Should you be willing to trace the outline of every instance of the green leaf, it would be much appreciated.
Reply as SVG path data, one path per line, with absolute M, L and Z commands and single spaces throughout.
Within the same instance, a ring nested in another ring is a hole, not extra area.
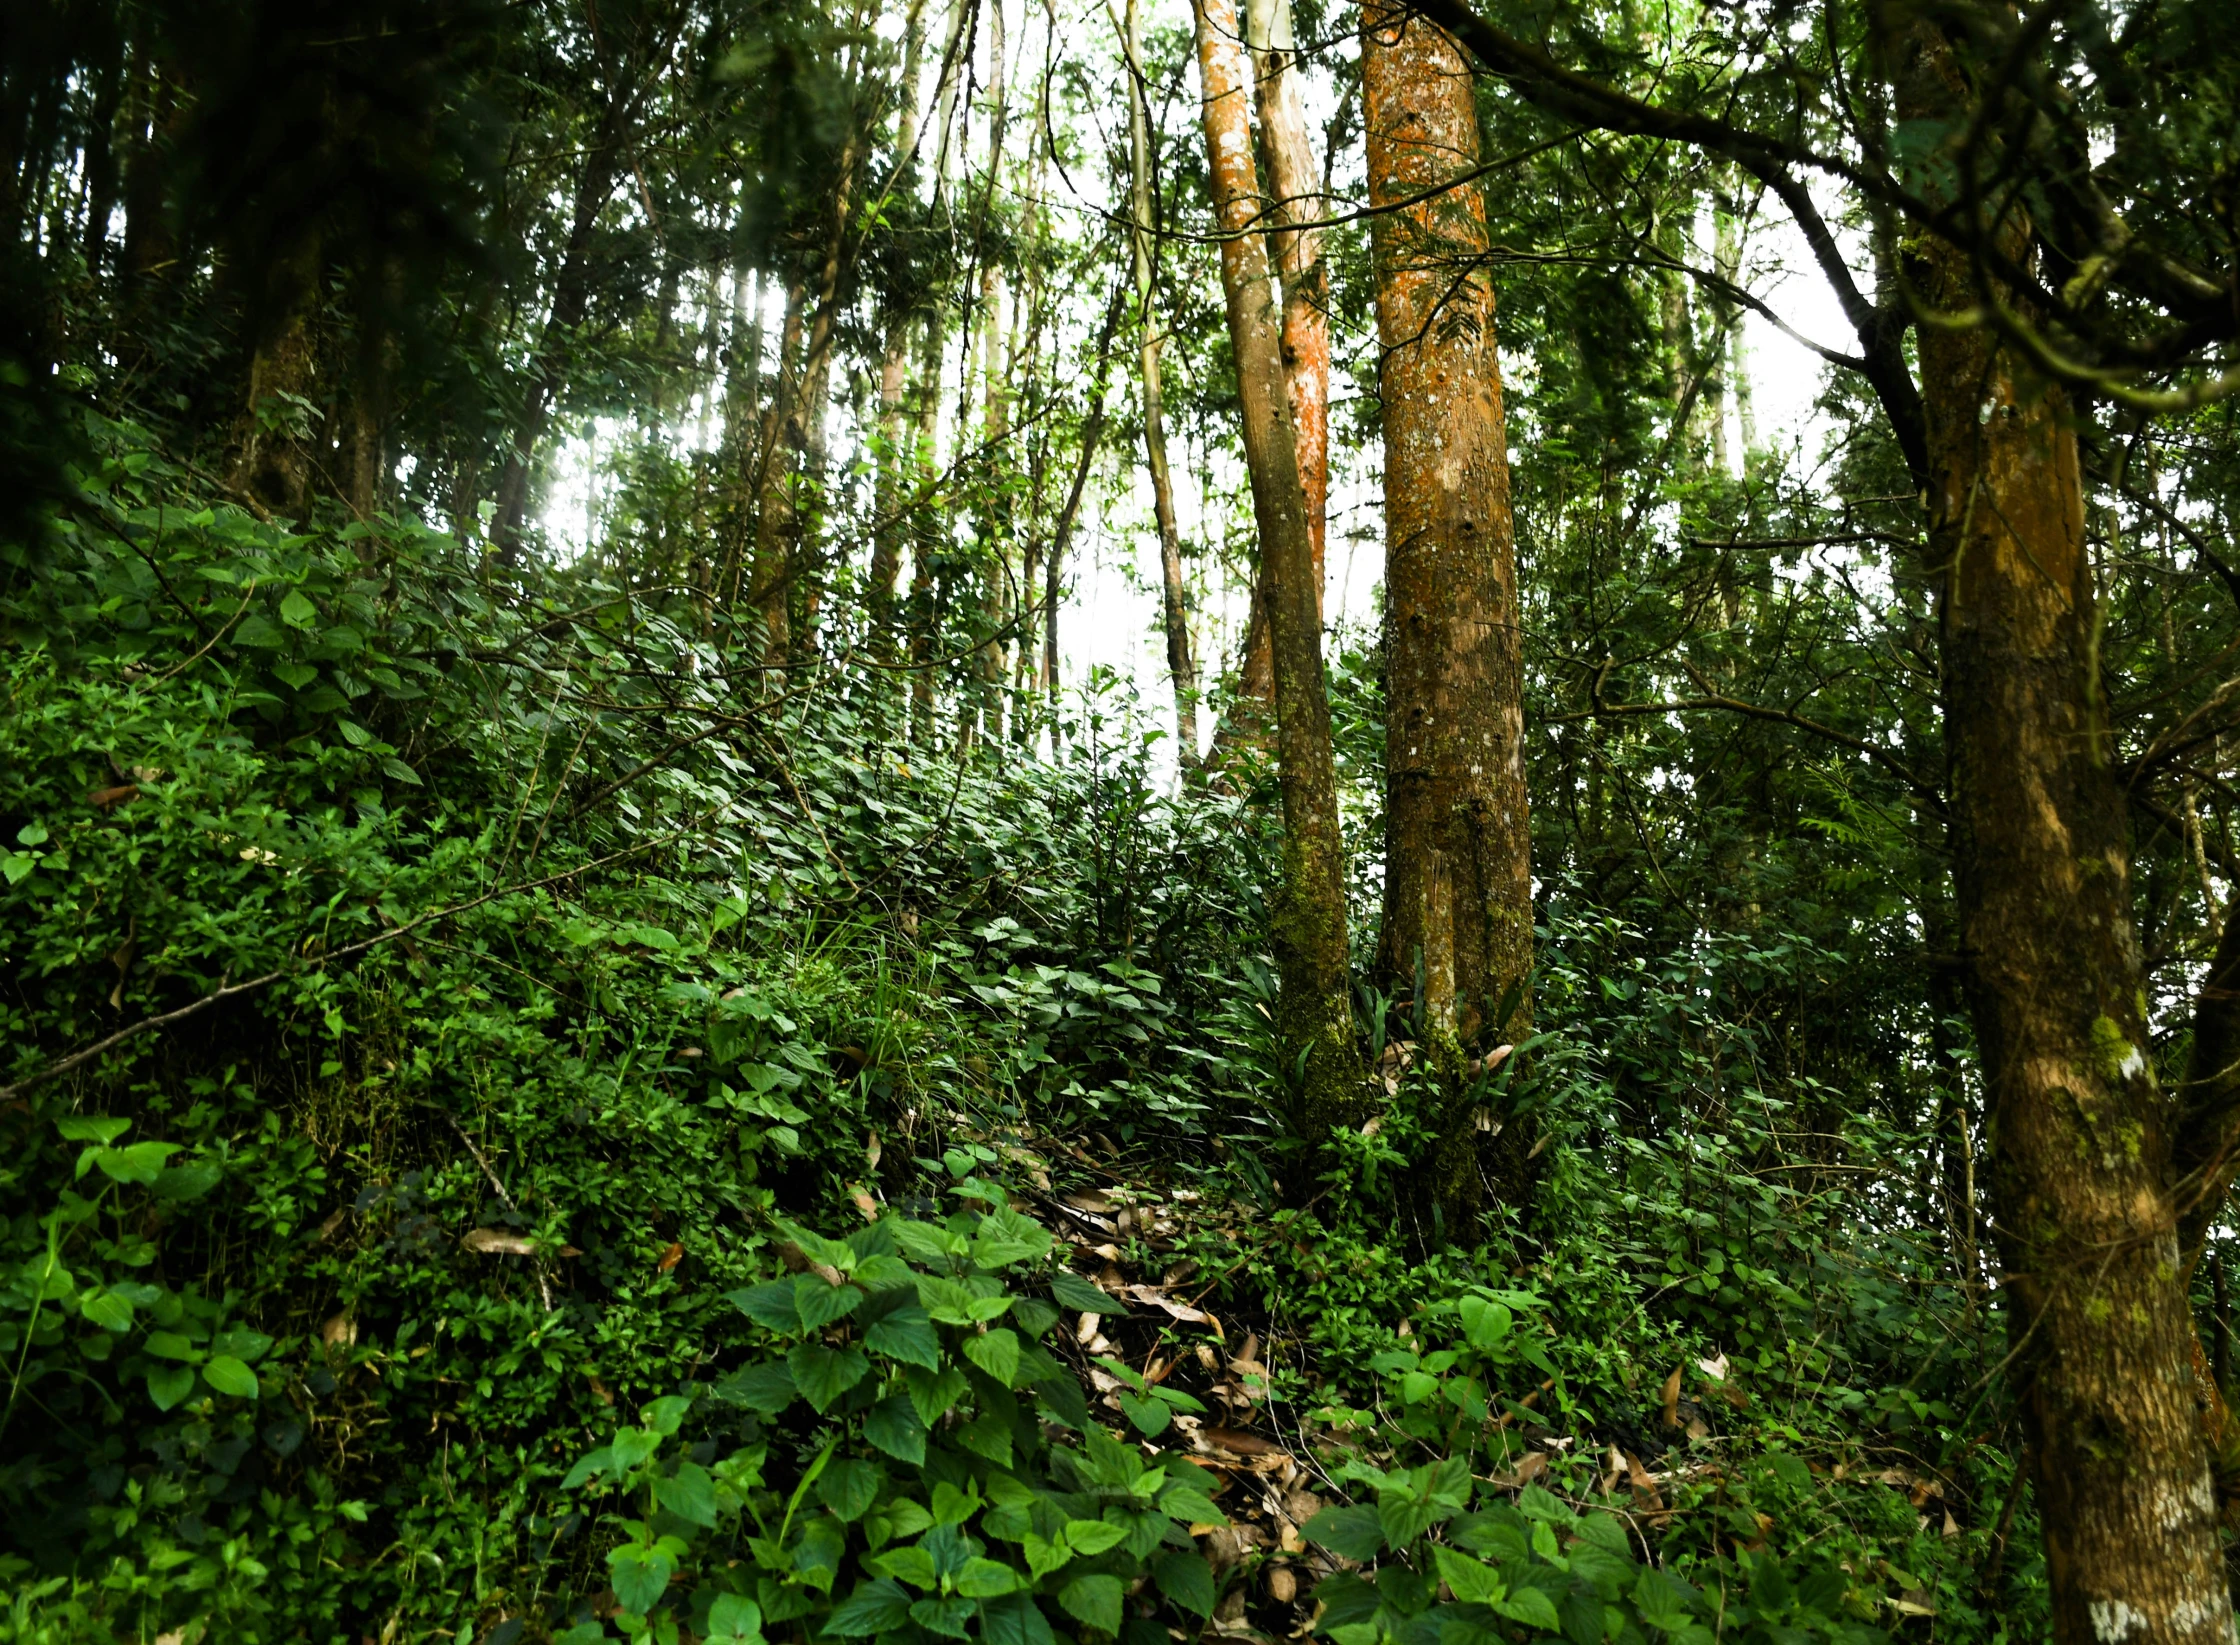
M 1468 1604 L 1494 1605 L 1505 1596 L 1508 1587 L 1497 1572 L 1482 1563 L 1443 1545 L 1435 1545 L 1433 1551 L 1439 1576 L 1452 1592 L 1456 1600 Z
M 864 1355 L 853 1349 L 834 1349 L 811 1343 L 795 1348 L 789 1356 L 787 1363 L 795 1385 L 820 1416 L 869 1373 L 870 1363 Z
M 1176 1551 L 1160 1554 L 1153 1559 L 1153 1572 L 1160 1591 L 1179 1608 L 1201 1618 L 1209 1616 L 1217 1598 L 1214 1577 L 1205 1559 L 1197 1554 Z
M 911 1600 L 908 1592 L 892 1579 L 882 1578 L 859 1584 L 826 1618 L 822 1632 L 841 1638 L 863 1638 L 900 1629 L 910 1621 Z
M 655 1498 L 663 1509 L 689 1523 L 712 1529 L 717 1526 L 716 1503 L 713 1477 L 706 1468 L 687 1460 L 681 1463 L 674 1475 L 655 1481 Z
M 877 1402 L 864 1413 L 863 1431 L 865 1440 L 886 1454 L 910 1465 L 924 1465 L 928 1425 L 922 1421 L 909 1396 L 897 1394 Z
M 803 1325 L 811 1331 L 819 1330 L 854 1311 L 864 1298 L 863 1290 L 851 1284 L 833 1285 L 815 1273 L 803 1273 L 794 1279 L 794 1303 Z
M 258 1398 L 258 1386 L 254 1373 L 241 1359 L 230 1355 L 218 1354 L 211 1357 L 202 1367 L 203 1378 L 212 1388 L 221 1393 L 245 1399 Z
M 291 589 L 282 599 L 279 609 L 281 620 L 294 628 L 307 629 L 315 623 L 318 615 L 317 606 L 299 590 Z
M 1120 1406 L 1132 1426 L 1147 1437 L 1153 1437 L 1164 1431 L 1172 1422 L 1173 1412 L 1169 1405 L 1155 1397 L 1140 1396 L 1122 1390 L 1117 1395 Z
M 236 1326 L 218 1334 L 211 1344 L 212 1353 L 232 1355 L 251 1365 L 258 1362 L 269 1352 L 273 1344 L 273 1338 L 264 1333 Z
M 1302 1536 L 1348 1559 L 1363 1562 L 1374 1558 L 1383 1546 L 1383 1533 L 1377 1509 L 1365 1506 L 1328 1508 L 1317 1514 L 1301 1527 Z
M 199 1198 L 217 1186 L 222 1177 L 221 1167 L 212 1163 L 191 1164 L 165 1167 L 150 1186 L 152 1193 L 161 1198 L 176 1202 L 185 1202 Z
M 710 1639 L 760 1640 L 763 1612 L 754 1600 L 743 1595 L 726 1593 L 718 1595 L 711 1604 L 708 1619 Z
M 940 1369 L 940 1343 L 929 1316 L 923 1308 L 911 1304 L 893 1309 L 866 1329 L 863 1344 L 873 1352 L 933 1371 Z
M 649 1403 L 640 1410 L 640 1421 L 643 1427 L 664 1438 L 675 1436 L 690 1408 L 691 1400 L 678 1396 L 665 1396 Z
M 1220 1508 L 1199 1488 L 1185 1479 L 1167 1485 L 1159 1494 L 1158 1505 L 1162 1512 L 1186 1524 L 1220 1524 L 1226 1522 L 1226 1517 Z M 1196 1470 L 1184 1468 L 1186 1474 Z
M 560 1488 L 565 1491 L 576 1489 L 595 1477 L 613 1469 L 614 1457 L 610 1447 L 600 1447 L 579 1458 L 562 1481 Z
M 127 1300 L 112 1290 L 96 1293 L 88 1293 L 81 1297 L 79 1305 L 83 1317 L 100 1328 L 119 1334 L 130 1329 L 133 1321 L 133 1308 Z
M 914 1367 L 904 1373 L 909 1399 L 924 1427 L 931 1428 L 938 1419 L 961 1400 L 968 1390 L 968 1384 L 962 1372 L 952 1365 L 935 1375 Z
M 1067 1584 L 1058 1597 L 1061 1608 L 1084 1625 L 1112 1635 L 1118 1634 L 1123 1614 L 1124 1586 L 1117 1576 L 1097 1574 L 1077 1577 Z
M 192 1363 L 200 1361 L 202 1354 L 185 1336 L 169 1331 L 152 1331 L 144 1343 L 145 1351 L 155 1357 Z
M 1021 1586 L 1017 1573 L 1004 1564 L 982 1557 L 969 1558 L 955 1580 L 955 1591 L 966 1597 L 976 1599 L 992 1599 L 1014 1592 Z
M 95 1164 L 107 1175 L 119 1182 L 138 1184 L 152 1184 L 161 1173 L 166 1157 L 181 1150 L 179 1144 L 155 1141 L 144 1141 L 124 1148 L 104 1147 L 95 1153 Z
M 1020 1213 L 1007 1207 L 982 1216 L 972 1247 L 973 1258 L 982 1268 L 997 1269 L 1021 1262 L 1036 1261 L 1049 1253 L 1054 1240 L 1048 1231 Z
M 795 1302 L 795 1289 L 792 1280 L 779 1280 L 725 1293 L 725 1298 L 759 1324 L 782 1335 L 799 1335 L 805 1329 Z
M 1066 1547 L 1073 1555 L 1092 1556 L 1106 1552 L 1124 1539 L 1127 1533 L 1125 1526 L 1104 1520 L 1070 1520 L 1065 1525 L 1063 1534 Z
M 929 1266 L 946 1266 L 951 1256 L 962 1254 L 967 1247 L 965 1240 L 936 1225 L 916 1221 L 898 1220 L 892 1224 L 893 1235 L 901 1249 L 914 1260 Z
M 1560 1633 L 1562 1628 L 1560 1616 L 1548 1593 L 1536 1587 L 1520 1587 L 1493 1604 L 1500 1615 L 1547 1633 Z
M 1018 1593 L 1004 1598 L 984 1603 L 981 1612 L 982 1636 L 987 1645 L 1057 1645 L 1056 1637 L 1041 1609 L 1029 1594 Z
M 1466 1337 L 1472 1345 L 1484 1351 L 1493 1351 L 1508 1337 L 1513 1324 L 1513 1314 L 1504 1304 L 1472 1295 L 1461 1298 L 1459 1309 Z
M 1073 1553 L 1062 1534 L 1056 1542 L 1046 1539 L 1030 1529 L 1023 1538 L 1022 1547 L 1032 1578 L 1037 1581 L 1054 1571 L 1060 1569 L 1072 1559 Z
M 963 1598 L 929 1598 L 916 1601 L 910 1608 L 911 1619 L 928 1632 L 941 1637 L 963 1640 L 969 1637 L 969 1623 L 977 1609 L 971 1600 Z
M 867 1561 L 868 1567 L 886 1576 L 925 1590 L 936 1589 L 939 1584 L 939 1572 L 931 1553 L 923 1545 L 913 1544 L 891 1549 Z
M 193 1389 L 196 1378 L 192 1369 L 182 1366 L 165 1366 L 150 1369 L 146 1376 L 146 1384 L 152 1401 L 159 1411 L 168 1411 L 184 1400 Z
M 992 1378 L 1008 1387 L 1012 1385 L 1020 1365 L 1020 1342 L 1011 1330 L 999 1328 L 982 1334 L 965 1338 L 962 1347 L 965 1356 Z
M 665 1592 L 675 1571 L 675 1559 L 658 1544 L 625 1543 L 611 1551 L 607 1557 L 612 1585 L 621 1608 L 643 1616 L 649 1613 Z
M 318 670 L 309 664 L 292 660 L 284 660 L 273 663 L 271 672 L 293 691 L 301 691 L 318 678 Z
M 819 1498 L 844 1522 L 851 1523 L 864 1516 L 876 1499 L 883 1478 L 877 1465 L 862 1460 L 850 1459 L 831 1463 L 819 1478 L 816 1488 Z
M 57 1130 L 65 1140 L 95 1143 L 105 1145 L 112 1143 L 131 1128 L 131 1120 L 107 1116 L 67 1116 L 56 1121 Z
M 1072 1272 L 1060 1268 L 1053 1274 L 1049 1288 L 1052 1298 L 1065 1309 L 1102 1315 L 1127 1312 L 1126 1305 Z
M 918 1281 L 919 1297 L 933 1320 L 961 1327 L 969 1327 L 998 1318 L 1010 1307 L 1012 1299 L 1009 1295 L 982 1296 L 963 1284 L 936 1276 L 920 1276 Z
M 412 786 L 424 786 L 422 777 L 409 765 L 396 757 L 382 757 L 378 763 L 382 772 L 393 780 Z
M 712 1390 L 715 1397 L 728 1403 L 743 1406 L 766 1416 L 774 1416 L 785 1410 L 799 1395 L 785 1361 L 771 1361 L 743 1369 L 717 1383 Z

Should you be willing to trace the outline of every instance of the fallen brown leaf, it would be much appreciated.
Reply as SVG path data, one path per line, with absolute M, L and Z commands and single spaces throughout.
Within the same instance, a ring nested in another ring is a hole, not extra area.
M 1677 1410 L 1681 1387 L 1683 1367 L 1676 1367 L 1663 1384 L 1660 1397 L 1663 1408 L 1663 1424 L 1668 1428 L 1676 1428 L 1680 1425 Z
M 684 1254 L 684 1248 L 681 1242 L 672 1242 L 663 1252 L 656 1264 L 658 1272 L 669 1272 L 677 1266 Z
M 536 1242 L 530 1238 L 498 1229 L 484 1227 L 475 1229 L 462 1238 L 462 1246 L 469 1251 L 485 1254 L 502 1254 L 520 1256 L 533 1255 L 537 1248 Z
M 141 790 L 137 784 L 126 784 L 90 791 L 87 796 L 87 802 L 97 809 L 105 810 L 115 806 L 127 803 L 140 796 Z
M 1212 1445 L 1240 1456 L 1287 1455 L 1285 1448 L 1257 1435 L 1229 1428 L 1209 1426 L 1203 1430 L 1204 1438 Z

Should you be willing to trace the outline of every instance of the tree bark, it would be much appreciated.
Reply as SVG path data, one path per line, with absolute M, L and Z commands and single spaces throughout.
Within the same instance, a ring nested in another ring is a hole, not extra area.
M 1459 1090 L 1464 1055 L 1529 1035 L 1532 898 L 1522 715 L 1523 676 L 1506 442 L 1484 199 L 1473 186 L 1374 218 L 1387 540 L 1385 591 L 1387 822 L 1381 967 L 1394 994 L 1409 998 L 1423 977 L 1423 1059 Z M 1478 133 L 1472 77 L 1452 39 L 1402 6 L 1374 1 L 1362 10 L 1362 79 L 1370 202 L 1377 209 L 1441 187 L 1478 162 Z M 1473 1219 L 1481 1199 L 1477 1128 L 1457 1112 L 1429 1184 L 1451 1225 Z M 1522 1192 L 1522 1155 L 1498 1172 L 1510 1193 Z M 1517 1154 L 1522 1132 L 1494 1139 L 1502 1155 Z
M 2027 374 L 1985 331 L 1923 327 L 1919 343 L 1930 474 L 1930 563 L 1939 576 L 1956 913 L 1992 1128 L 1991 1193 L 2020 1399 L 2045 1537 L 2056 1641 L 2229 1641 L 2234 1628 L 2201 1413 L 2214 1394 L 2194 1372 L 2199 1356 L 2173 1189 L 2178 1114 L 2153 1071 L 2130 884 L 2127 822 L 2099 678 L 2098 623 L 2072 411 L 2061 388 Z M 1941 35 L 1923 23 L 1901 42 L 1898 117 L 1964 132 L 1973 97 Z M 1907 273 L 1927 305 L 1950 313 L 1976 300 L 1965 253 L 1925 235 L 1909 244 Z
M 1278 772 L 1285 820 L 1284 877 L 1273 908 L 1273 943 L 1280 982 L 1278 1032 L 1287 1067 L 1301 1071 L 1293 1121 L 1313 1141 L 1359 1118 L 1366 1104 L 1365 1078 L 1355 1044 L 1350 1003 L 1342 838 L 1337 808 L 1334 753 L 1309 531 L 1287 396 L 1279 317 L 1262 237 L 1250 230 L 1260 207 L 1248 118 L 1249 77 L 1232 0 L 1194 0 L 1195 24 L 1210 183 L 1222 234 L 1220 257 L 1229 332 L 1237 364 L 1243 433 L 1270 618 L 1277 727 Z
M 1176 515 L 1164 427 L 1161 364 L 1164 342 L 1154 307 L 1154 236 L 1150 125 L 1137 0 L 1128 0 L 1123 28 L 1130 92 L 1132 230 L 1133 273 L 1140 319 L 1139 380 L 1147 468 L 1152 487 L 1160 554 L 1166 651 L 1176 710 L 1178 750 L 1183 770 L 1194 771 L 1198 765 L 1197 684 L 1191 648 Z

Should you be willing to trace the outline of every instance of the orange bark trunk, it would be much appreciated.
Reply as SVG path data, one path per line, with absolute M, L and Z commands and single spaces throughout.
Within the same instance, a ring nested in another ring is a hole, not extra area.
M 1237 363 L 1244 443 L 1258 529 L 1273 667 L 1279 777 L 1285 817 L 1284 883 L 1275 902 L 1272 936 L 1281 987 L 1278 1026 L 1288 1065 L 1302 1069 L 1303 1085 L 1294 1097 L 1294 1121 L 1310 1139 L 1357 1118 L 1366 1092 L 1351 1019 L 1343 880 L 1344 862 L 1312 546 L 1287 397 L 1279 318 L 1262 237 L 1251 229 L 1260 207 L 1248 116 L 1250 81 L 1232 0 L 1196 0 L 1195 17 L 1209 176 L 1222 234 L 1220 257 L 1230 336 Z

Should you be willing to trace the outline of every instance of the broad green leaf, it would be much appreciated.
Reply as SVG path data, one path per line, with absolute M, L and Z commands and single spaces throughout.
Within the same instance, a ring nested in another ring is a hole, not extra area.
M 952 1256 L 963 1254 L 969 1244 L 966 1240 L 937 1225 L 916 1221 L 898 1220 L 891 1225 L 894 1238 L 905 1254 L 922 1264 L 945 1267 Z
M 928 1275 L 919 1277 L 918 1285 L 921 1301 L 933 1320 L 950 1325 L 969 1327 L 998 1318 L 1011 1306 L 1012 1298 L 1007 1295 L 982 1296 L 959 1282 Z
M 1160 1554 L 1153 1559 L 1154 1576 L 1161 1593 L 1181 1609 L 1200 1618 L 1209 1617 L 1217 1597 L 1213 1574 L 1205 1559 L 1197 1554 L 1175 1551 Z
M 1017 1211 L 1005 1208 L 983 1215 L 972 1247 L 973 1258 L 983 1268 L 998 1269 L 1020 1262 L 1039 1260 L 1051 1250 L 1053 1242 L 1049 1232 Z
M 1507 1307 L 1496 1301 L 1475 1296 L 1466 1296 L 1460 1300 L 1459 1309 L 1465 1335 L 1472 1345 L 1484 1351 L 1493 1352 L 1509 1336 L 1513 1323 L 1513 1315 Z
M 1505 1617 L 1546 1633 L 1560 1633 L 1562 1628 L 1561 1619 L 1551 1598 L 1544 1590 L 1534 1587 L 1519 1587 L 1494 1604 L 1494 1609 Z
M 145 1341 L 144 1346 L 146 1352 L 158 1358 L 197 1363 L 203 1355 L 185 1336 L 169 1331 L 151 1331 Z
M 863 1516 L 876 1499 L 883 1478 L 876 1464 L 856 1459 L 847 1459 L 831 1463 L 817 1481 L 816 1490 L 819 1497 L 843 1522 L 851 1523 Z
M 281 599 L 279 614 L 283 622 L 294 628 L 307 629 L 316 622 L 318 614 L 316 605 L 299 590 L 292 589 Z
M 1060 1606 L 1070 1615 L 1083 1624 L 1107 1634 L 1117 1635 L 1122 1620 L 1125 1589 L 1120 1579 L 1112 1575 L 1095 1574 L 1076 1577 L 1058 1595 Z
M 746 1368 L 719 1381 L 712 1390 L 715 1397 L 728 1403 L 740 1405 L 764 1415 L 775 1415 L 785 1410 L 799 1396 L 790 1371 L 783 1361 L 771 1361 Z
M 1458 1601 L 1469 1604 L 1495 1605 L 1507 1593 L 1507 1586 L 1497 1572 L 1482 1563 L 1443 1545 L 1436 1545 L 1433 1550 L 1438 1573 Z
M 221 1393 L 245 1399 L 258 1398 L 258 1386 L 255 1375 L 243 1361 L 231 1355 L 219 1354 L 210 1357 L 202 1367 L 203 1378 L 212 1388 Z
M 834 1349 L 810 1342 L 794 1349 L 787 1361 L 795 1386 L 821 1415 L 868 1374 L 871 1362 L 854 1349 Z
M 1018 1593 L 1007 1597 L 983 1603 L 981 1610 L 981 1631 L 986 1645 L 1057 1645 L 1056 1637 L 1041 1609 L 1029 1594 Z
M 761 1638 L 762 1612 L 755 1600 L 739 1594 L 724 1593 L 717 1596 L 710 1606 L 708 1621 L 710 1639 L 733 1639 L 748 1643 Z
M 102 1329 L 117 1333 L 123 1333 L 131 1328 L 133 1317 L 132 1305 L 123 1297 L 112 1290 L 95 1293 L 88 1293 L 80 1298 L 79 1309 L 84 1318 Z
M 691 1400 L 678 1396 L 665 1396 L 649 1403 L 640 1410 L 640 1421 L 643 1426 L 664 1438 L 675 1436 L 690 1408 Z
M 1013 1592 L 1021 1585 L 1017 1573 L 1004 1564 L 982 1557 L 975 1557 L 968 1560 L 955 1579 L 955 1591 L 966 1597 L 976 1599 L 993 1599 Z
M 218 1185 L 223 1173 L 218 1165 L 207 1162 L 164 1167 L 150 1186 L 151 1192 L 161 1198 L 176 1202 L 185 1202 L 200 1198 Z
M 155 1141 L 143 1141 L 124 1148 L 105 1147 L 95 1152 L 95 1163 L 106 1175 L 119 1182 L 144 1185 L 156 1182 L 169 1155 L 180 1151 L 180 1144 Z
M 1302 1536 L 1346 1558 L 1362 1563 L 1374 1558 L 1383 1546 L 1384 1538 L 1377 1509 L 1365 1506 L 1330 1507 L 1317 1514 L 1301 1527 Z
M 211 1342 L 212 1353 L 232 1355 L 251 1365 L 258 1362 L 269 1352 L 273 1344 L 273 1338 L 267 1334 L 243 1327 L 234 1327 L 220 1333 Z
M 955 1406 L 968 1390 L 968 1384 L 963 1373 L 953 1365 L 935 1374 L 913 1366 L 904 1372 L 904 1378 L 910 1401 L 925 1427 L 931 1428 L 942 1415 Z
M 1122 1409 L 1132 1426 L 1147 1437 L 1154 1437 L 1164 1431 L 1172 1422 L 1173 1410 L 1167 1403 L 1155 1397 L 1141 1396 L 1121 1390 L 1116 1396 Z
M 579 1458 L 562 1481 L 561 1490 L 571 1490 L 577 1488 L 599 1475 L 612 1471 L 614 1459 L 611 1447 L 600 1447 Z
M 822 1632 L 841 1638 L 863 1638 L 900 1629 L 910 1621 L 911 1599 L 907 1591 L 891 1579 L 881 1578 L 859 1584 L 825 1619 Z
M 916 1601 L 910 1608 L 910 1618 L 929 1633 L 942 1637 L 962 1640 L 969 1638 L 969 1624 L 977 1611 L 974 1602 L 963 1597 L 929 1598 Z
M 853 1312 L 863 1299 L 863 1290 L 851 1284 L 834 1286 L 818 1274 L 804 1273 L 795 1277 L 794 1284 L 796 1310 L 804 1326 L 811 1331 L 819 1330 Z
M 65 1140 L 109 1144 L 130 1129 L 132 1122 L 128 1119 L 105 1116 L 67 1116 L 56 1121 L 58 1131 Z
M 966 1337 L 962 1345 L 964 1355 L 996 1381 L 1008 1387 L 1014 1383 L 1020 1364 L 1020 1342 L 1011 1330 L 998 1328 L 979 1335 Z
M 661 1436 L 647 1429 L 630 1427 L 619 1427 L 610 1446 L 617 1477 L 630 1473 L 655 1454 L 659 1447 Z
M 1106 1552 L 1125 1538 L 1126 1528 L 1113 1522 L 1102 1520 L 1070 1520 L 1064 1526 L 1064 1541 L 1071 1554 L 1092 1556 Z
M 1069 1271 L 1060 1268 L 1053 1274 L 1049 1288 L 1051 1296 L 1061 1307 L 1076 1312 L 1087 1312 L 1101 1315 L 1126 1313 L 1128 1305 Z
M 937 1372 L 940 1365 L 940 1342 L 927 1312 L 919 1306 L 904 1306 L 893 1309 L 864 1330 L 864 1344 L 871 1352 Z
M 796 1305 L 794 1283 L 790 1280 L 778 1280 L 725 1293 L 726 1298 L 759 1324 L 782 1335 L 800 1335 L 805 1328 Z
M 1161 1512 L 1186 1524 L 1219 1524 L 1225 1522 L 1226 1517 L 1218 1506 L 1198 1487 L 1186 1478 L 1167 1485 L 1160 1493 L 1157 1501 Z M 1186 1475 L 1196 1470 L 1186 1468 L 1181 1471 Z
M 939 1575 L 932 1555 L 922 1545 L 913 1544 L 891 1549 L 868 1560 L 869 1568 L 883 1575 L 925 1590 L 935 1589 L 939 1584 Z
M 675 1570 L 675 1559 L 658 1544 L 624 1543 L 607 1555 L 611 1581 L 618 1601 L 623 1609 L 642 1615 L 651 1611 L 666 1590 Z
M 178 1405 L 192 1391 L 195 1381 L 194 1371 L 184 1366 L 162 1366 L 150 1369 L 146 1376 L 146 1384 L 152 1401 L 159 1411 L 168 1411 Z
M 713 1477 L 706 1468 L 687 1460 L 679 1464 L 676 1474 L 656 1481 L 655 1496 L 661 1507 L 678 1518 L 711 1530 L 717 1525 L 716 1502 Z
M 1023 1539 L 1022 1546 L 1031 1576 L 1037 1581 L 1068 1563 L 1075 1553 L 1062 1535 L 1056 1542 L 1046 1539 L 1030 1529 Z
M 880 1400 L 864 1413 L 863 1431 L 865 1439 L 884 1453 L 908 1464 L 922 1465 L 925 1460 L 928 1425 L 921 1420 L 909 1396 L 898 1394 Z

